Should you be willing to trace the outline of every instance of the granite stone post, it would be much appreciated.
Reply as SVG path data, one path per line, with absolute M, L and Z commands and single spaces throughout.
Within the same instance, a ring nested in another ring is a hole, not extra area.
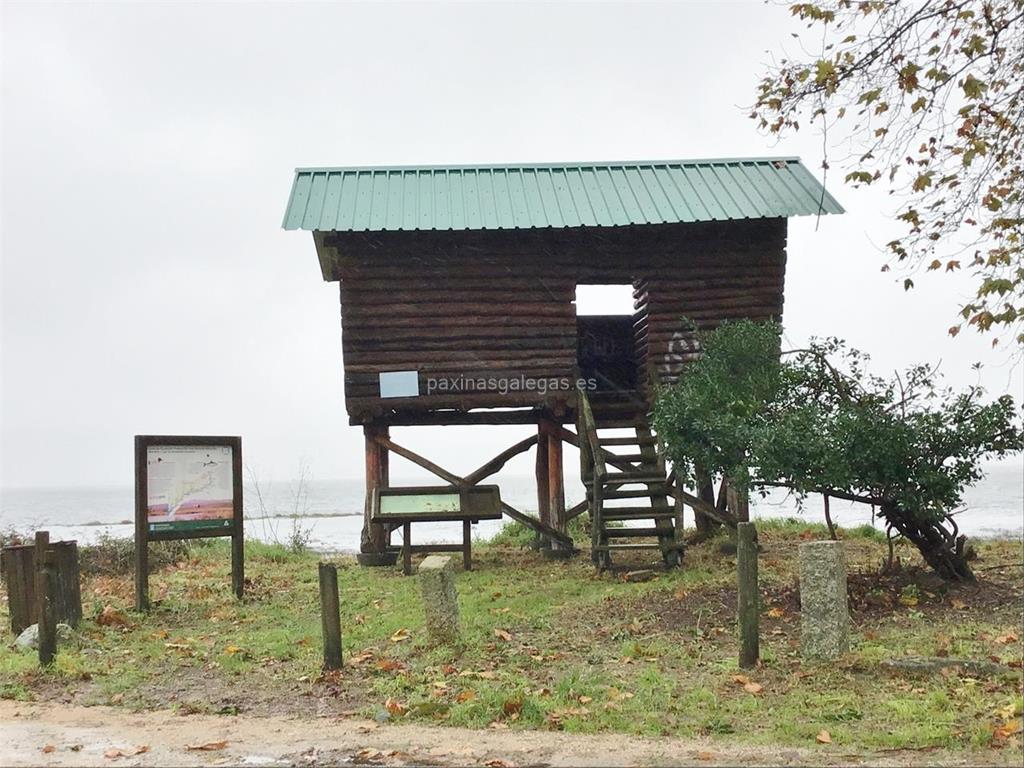
M 427 632 L 431 640 L 435 642 L 449 644 L 456 642 L 459 638 L 459 615 L 453 561 L 450 556 L 434 554 L 427 557 L 423 560 L 418 569 L 424 605 Z
M 849 632 L 849 615 L 847 597 L 847 576 L 844 549 L 841 541 L 819 541 L 799 544 L 799 557 L 801 617 L 801 653 L 805 660 L 829 660 L 837 658 L 848 650 Z

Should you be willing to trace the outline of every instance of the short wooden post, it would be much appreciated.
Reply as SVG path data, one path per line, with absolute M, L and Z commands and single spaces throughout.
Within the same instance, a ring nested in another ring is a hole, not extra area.
M 737 528 L 737 573 L 738 595 L 738 624 L 740 645 L 739 658 L 739 667 L 744 668 L 754 667 L 759 658 L 759 600 L 756 528 L 753 523 L 739 522 Z
M 736 483 L 730 481 L 727 486 L 727 508 L 733 516 L 738 522 L 749 522 L 749 500 L 746 490 L 739 488 Z
M 324 654 L 324 669 L 331 670 L 342 669 L 342 645 L 340 619 L 340 609 L 336 566 L 320 562 L 318 568 Z
M 49 547 L 49 531 L 36 531 L 34 538 L 34 580 L 35 586 L 34 595 L 36 604 L 35 611 L 35 618 L 41 633 L 43 620 L 43 610 L 45 606 L 44 556 Z
M 56 624 L 57 580 L 56 555 L 51 549 L 45 549 L 39 561 L 41 565 L 37 592 L 39 601 L 38 616 L 38 653 L 40 665 L 47 666 L 51 664 L 56 656 L 57 644 Z M 40 541 L 37 535 L 37 546 Z

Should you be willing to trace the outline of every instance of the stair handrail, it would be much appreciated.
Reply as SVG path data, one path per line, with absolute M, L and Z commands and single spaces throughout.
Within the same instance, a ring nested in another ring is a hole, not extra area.
M 595 478 L 601 479 L 607 475 L 607 469 L 602 450 L 598 441 L 597 429 L 589 399 L 582 388 L 578 388 L 578 395 L 577 428 L 579 433 L 584 439 L 580 441 L 581 452 L 585 450 L 585 459 L 589 465 L 593 467 Z

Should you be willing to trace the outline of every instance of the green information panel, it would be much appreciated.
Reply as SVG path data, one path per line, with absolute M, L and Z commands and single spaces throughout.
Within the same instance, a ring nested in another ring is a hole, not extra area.
M 450 493 L 428 493 L 412 495 L 380 495 L 380 516 L 416 514 L 429 514 L 439 512 L 458 512 L 460 508 L 460 497 L 458 492 Z

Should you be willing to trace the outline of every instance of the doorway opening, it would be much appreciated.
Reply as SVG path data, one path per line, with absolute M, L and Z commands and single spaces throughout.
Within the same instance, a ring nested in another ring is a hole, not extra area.
M 577 341 L 577 361 L 581 378 L 587 380 L 590 391 L 632 393 L 637 389 L 639 378 L 635 331 L 634 287 L 629 284 L 581 284 L 576 286 Z

